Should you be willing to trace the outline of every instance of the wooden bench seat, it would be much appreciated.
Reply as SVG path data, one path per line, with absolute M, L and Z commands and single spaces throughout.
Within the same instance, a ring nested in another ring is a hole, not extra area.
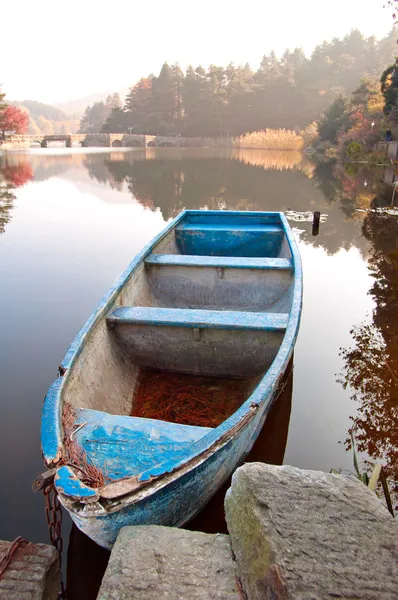
M 237 311 L 226 311 L 148 307 L 123 306 L 116 309 L 107 317 L 107 322 L 114 325 L 119 324 L 146 325 L 212 329 L 278 331 L 284 331 L 287 326 L 289 315 L 285 313 L 272 313 Z
M 146 266 L 181 266 L 227 268 L 288 270 L 293 270 L 293 265 L 292 260 L 284 258 L 256 257 L 236 257 L 214 256 L 182 255 L 180 254 L 151 254 L 145 260 Z

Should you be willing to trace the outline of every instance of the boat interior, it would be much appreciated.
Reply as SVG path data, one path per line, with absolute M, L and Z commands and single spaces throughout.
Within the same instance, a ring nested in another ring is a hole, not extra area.
M 275 358 L 286 331 L 293 297 L 294 271 L 293 260 L 279 213 L 218 214 L 192 211 L 152 247 L 151 251 L 126 280 L 105 318 L 99 320 L 88 333 L 82 350 L 69 371 L 61 399 L 75 410 L 76 439 L 96 466 L 107 474 L 109 480 L 138 474 L 163 460 L 166 454 L 177 457 L 186 446 L 198 440 L 236 411 L 250 395 Z

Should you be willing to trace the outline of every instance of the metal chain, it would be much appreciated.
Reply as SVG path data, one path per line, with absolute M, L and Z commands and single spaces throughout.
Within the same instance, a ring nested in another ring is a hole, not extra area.
M 7 552 L 3 556 L 0 560 L 0 580 L 12 560 L 14 554 L 19 548 L 30 544 L 30 542 L 19 536 L 12 542 Z
M 61 529 L 62 527 L 62 509 L 53 482 L 49 485 L 43 487 L 43 492 L 46 504 L 45 515 L 49 530 L 49 534 L 51 543 L 58 552 L 60 569 L 62 565 L 62 560 L 63 542 Z M 66 600 L 66 590 L 63 582 L 61 578 L 60 589 L 58 596 L 58 600 Z

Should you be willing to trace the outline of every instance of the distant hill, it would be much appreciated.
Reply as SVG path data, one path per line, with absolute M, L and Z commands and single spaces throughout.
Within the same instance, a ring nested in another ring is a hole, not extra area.
M 57 107 L 32 100 L 26 100 L 22 101 L 11 101 L 10 104 L 21 107 L 29 113 L 30 119 L 28 133 L 33 135 L 40 134 L 50 135 L 57 134 L 63 134 L 76 133 L 79 127 L 79 119 L 73 118 Z
M 55 107 L 76 118 L 81 118 L 87 106 L 91 105 L 95 102 L 105 101 L 108 95 L 114 95 L 114 90 L 106 92 L 98 92 L 90 94 L 81 98 L 64 102 L 55 103 Z M 119 93 L 124 103 L 124 98 L 128 92 L 127 88 L 119 92 Z
M 57 122 L 69 120 L 70 116 L 60 109 L 53 106 L 32 100 L 25 100 L 21 102 L 14 103 L 26 108 L 34 119 L 36 119 L 42 116 L 48 120 Z

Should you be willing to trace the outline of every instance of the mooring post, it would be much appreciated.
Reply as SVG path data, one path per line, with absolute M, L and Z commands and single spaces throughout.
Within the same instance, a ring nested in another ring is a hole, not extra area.
M 315 211 L 313 215 L 312 231 L 312 235 L 316 237 L 319 233 L 320 219 L 321 214 L 319 211 Z

